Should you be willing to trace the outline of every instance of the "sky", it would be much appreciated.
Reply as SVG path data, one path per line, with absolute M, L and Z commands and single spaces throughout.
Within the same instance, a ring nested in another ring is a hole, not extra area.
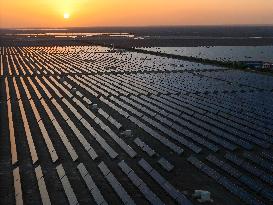
M 52 27 L 56 28 L 65 27 L 122 26 L 145 26 L 168 25 L 215 25 L 254 24 L 273 24 L 273 0 L 176 0 L 0 0 L 0 28 L 25 28 Z

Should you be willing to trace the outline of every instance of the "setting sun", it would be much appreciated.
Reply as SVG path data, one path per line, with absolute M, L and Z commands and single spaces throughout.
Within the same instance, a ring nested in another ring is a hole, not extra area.
M 63 17 L 64 15 L 64 19 L 69 19 L 70 18 L 70 14 L 68 13 L 64 13 Z
M 273 0 L 231 0 L 224 3 L 216 0 L 194 0 L 190 1 L 186 0 L 174 0 L 170 1 L 162 0 L 139 0 L 135 1 L 117 0 L 94 0 L 90 1 L 86 0 L 43 0 L 39 1 L 35 0 L 18 0 L 8 1 L 0 0 L 0 27 L 4 28 L 19 27 L 58 27 L 67 26 L 67 22 L 63 22 L 64 19 L 69 20 L 69 26 L 128 26 L 132 25 L 136 26 L 147 25 L 186 25 L 199 24 L 203 25 L 222 24 L 272 24 L 273 15 L 272 8 L 272 4 Z

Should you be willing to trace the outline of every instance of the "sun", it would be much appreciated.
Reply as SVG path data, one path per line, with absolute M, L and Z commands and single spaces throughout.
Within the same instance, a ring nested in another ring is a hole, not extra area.
M 69 19 L 70 18 L 70 14 L 68 13 L 64 13 L 63 17 L 65 18 L 63 19 Z

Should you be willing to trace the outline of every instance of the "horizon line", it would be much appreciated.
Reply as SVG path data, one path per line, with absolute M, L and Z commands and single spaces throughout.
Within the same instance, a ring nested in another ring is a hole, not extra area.
M 48 30 L 53 29 L 64 29 L 83 28 L 138 28 L 157 27 L 210 27 L 208 26 L 215 27 L 234 26 L 234 27 L 239 26 L 268 26 L 273 27 L 273 24 L 186 24 L 182 25 L 176 24 L 178 25 L 136 25 L 138 26 L 130 25 L 115 25 L 111 26 L 107 25 L 101 26 L 79 26 L 61 27 L 37 27 L 0 27 L 0 30 L 11 29 L 9 30 L 24 29 L 33 29 L 31 30 L 40 29 Z

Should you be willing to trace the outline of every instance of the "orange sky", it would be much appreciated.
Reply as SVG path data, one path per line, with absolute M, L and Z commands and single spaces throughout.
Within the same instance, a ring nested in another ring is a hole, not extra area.
M 0 27 L 10 28 L 13 27 L 40 27 L 99 26 L 125 26 L 160 25 L 187 25 L 240 24 L 273 24 L 273 0 L 231 0 L 227 1 L 221 0 L 0 0 Z M 70 13 L 70 19 L 64 19 L 63 17 L 64 13 Z

